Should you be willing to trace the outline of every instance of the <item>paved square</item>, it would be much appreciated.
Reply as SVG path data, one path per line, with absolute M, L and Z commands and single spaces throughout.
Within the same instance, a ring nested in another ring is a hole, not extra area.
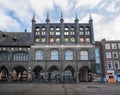
M 31 83 L 1 83 L 0 86 L 0 95 L 120 95 L 120 83 L 108 84 L 110 83 L 87 83 L 71 84 L 47 84 Z

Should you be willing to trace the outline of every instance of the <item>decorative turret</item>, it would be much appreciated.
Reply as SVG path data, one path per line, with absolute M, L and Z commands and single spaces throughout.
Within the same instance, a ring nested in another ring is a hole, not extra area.
M 64 21 L 62 12 L 61 11 L 61 16 L 60 23 L 63 23 Z
M 34 25 L 36 22 L 35 18 L 35 14 L 33 14 L 33 16 L 32 20 L 31 20 Z
M 76 37 L 76 43 L 79 44 L 79 22 L 78 24 L 79 20 L 77 16 L 77 13 L 75 16 L 75 22 L 74 20 L 75 24 L 75 32 L 77 36 Z
M 50 21 L 49 17 L 49 13 L 47 13 L 46 23 L 49 23 Z
M 95 43 L 94 39 L 94 35 L 93 26 L 93 20 L 91 14 L 90 12 L 89 23 L 91 35 L 91 43 L 94 44 Z
M 79 21 L 78 16 L 77 18 L 77 13 L 75 16 L 75 23 L 78 23 Z
M 35 14 L 33 14 L 33 17 L 31 21 L 32 21 L 32 31 L 31 35 L 32 39 L 32 42 L 34 42 L 34 27 L 36 22 L 35 18 Z

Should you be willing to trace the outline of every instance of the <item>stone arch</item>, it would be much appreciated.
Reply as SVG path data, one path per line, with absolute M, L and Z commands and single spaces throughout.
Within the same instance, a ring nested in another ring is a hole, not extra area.
M 54 65 L 53 64 L 50 68 L 49 66 L 47 73 L 48 71 L 48 79 L 47 77 L 48 81 L 49 82 L 60 82 L 60 70 L 58 66 Z
M 24 66 L 20 65 L 16 66 L 11 70 L 13 71 L 14 69 L 17 73 L 18 75 L 19 72 L 22 73 L 25 71 L 27 72 L 27 70 Z
M 2 65 L 1 67 L 0 65 L 0 80 L 8 80 L 9 74 L 8 70 L 6 66 Z
M 13 80 L 18 80 L 22 81 L 23 80 L 27 80 L 28 74 L 27 70 L 24 66 L 20 65 L 15 66 L 12 70 L 12 72 L 10 73 L 12 81 Z
M 73 67 L 69 65 L 64 68 L 63 81 L 68 83 L 73 82 L 74 74 L 75 76 L 75 71 L 74 67 Z
M 43 81 L 44 76 L 45 78 L 44 69 L 41 67 L 43 66 L 37 65 L 32 69 L 33 74 L 33 78 L 36 80 L 41 80 L 42 79 Z
M 79 71 L 79 81 L 83 82 L 87 81 L 85 82 L 90 81 L 92 80 L 90 79 L 92 76 L 90 74 L 91 71 L 89 67 L 88 66 L 84 66 L 80 68 Z

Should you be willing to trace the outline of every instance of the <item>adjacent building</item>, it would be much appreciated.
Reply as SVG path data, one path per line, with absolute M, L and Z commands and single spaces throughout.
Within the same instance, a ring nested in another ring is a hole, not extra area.
M 73 82 L 90 81 L 94 78 L 96 74 L 95 55 L 95 47 L 93 27 L 93 21 L 91 17 L 87 23 L 79 23 L 79 20 L 76 15 L 75 22 L 71 23 L 64 23 L 64 19 L 61 13 L 60 23 L 54 23 L 50 22 L 49 15 L 48 13 L 45 23 L 37 23 L 35 17 L 36 16 L 33 16 L 32 21 L 32 28 L 31 32 L 27 32 L 27 30 L 24 31 L 26 32 L 0 32 L 0 76 L 1 80 L 24 80 L 46 82 Z
M 100 60 L 101 59 L 100 61 L 102 69 L 101 68 L 102 73 L 102 77 L 106 79 L 107 81 L 111 78 L 113 78 L 117 81 L 120 81 L 119 79 L 120 75 L 120 41 L 118 40 L 110 40 L 108 41 L 104 39 L 101 41 L 96 41 L 96 47 L 98 47 L 100 51 L 100 58 L 101 56 Z

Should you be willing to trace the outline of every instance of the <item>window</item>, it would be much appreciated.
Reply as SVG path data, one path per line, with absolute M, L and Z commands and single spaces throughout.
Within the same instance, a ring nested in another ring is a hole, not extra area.
M 60 35 L 60 32 L 56 32 L 56 35 Z
M 73 51 L 71 50 L 67 50 L 65 53 L 65 60 L 73 60 Z
M 113 52 L 113 58 L 118 58 L 118 52 Z
M 69 35 L 69 32 L 64 32 L 64 35 Z
M 85 30 L 89 31 L 89 27 L 86 27 Z
M 106 58 L 111 58 L 111 52 L 106 52 Z
M 119 68 L 119 61 L 114 61 L 114 68 L 117 69 Z
M 74 31 L 74 27 L 71 27 L 71 31 Z
M 98 47 L 96 47 L 95 50 L 95 54 L 96 64 L 100 64 L 100 51 Z
M 68 27 L 65 27 L 64 30 L 67 31 L 69 30 Z
M 118 47 L 120 50 L 120 43 L 118 43 Z
M 42 35 L 46 35 L 46 32 L 42 32 Z
M 86 35 L 90 35 L 90 32 L 88 31 L 85 32 Z
M 42 27 L 41 30 L 44 31 L 45 31 L 45 27 Z
M 84 35 L 83 31 L 78 32 L 81 34 L 79 35 Z
M 112 43 L 112 49 L 117 49 L 117 44 L 116 43 Z
M 83 50 L 81 51 L 80 52 L 80 59 L 83 60 L 88 60 L 88 51 L 84 50 Z
M 82 27 L 80 27 L 79 30 L 82 31 L 85 29 Z
M 50 35 L 54 35 L 54 31 L 50 31 Z
M 40 31 L 40 28 L 36 28 L 36 31 Z
M 35 56 L 35 60 L 43 60 L 43 51 L 41 50 L 37 50 Z
M 36 32 L 36 35 L 40 35 L 40 32 Z
M 112 61 L 107 61 L 107 68 L 109 69 L 113 69 Z
M 0 61 L 9 61 L 10 59 L 10 53 L 6 51 L 1 51 L 0 54 Z
M 51 53 L 51 60 L 58 60 L 58 51 L 56 50 L 52 50 Z
M 28 53 L 26 52 L 14 52 L 13 55 L 13 61 L 28 61 Z
M 108 43 L 106 44 L 105 45 L 105 49 L 110 49 L 110 44 Z
M 59 31 L 61 29 L 58 27 L 56 27 L 56 31 Z
M 50 30 L 53 31 L 54 29 L 54 27 L 51 27 Z
M 75 35 L 75 32 L 70 32 L 71 35 Z

